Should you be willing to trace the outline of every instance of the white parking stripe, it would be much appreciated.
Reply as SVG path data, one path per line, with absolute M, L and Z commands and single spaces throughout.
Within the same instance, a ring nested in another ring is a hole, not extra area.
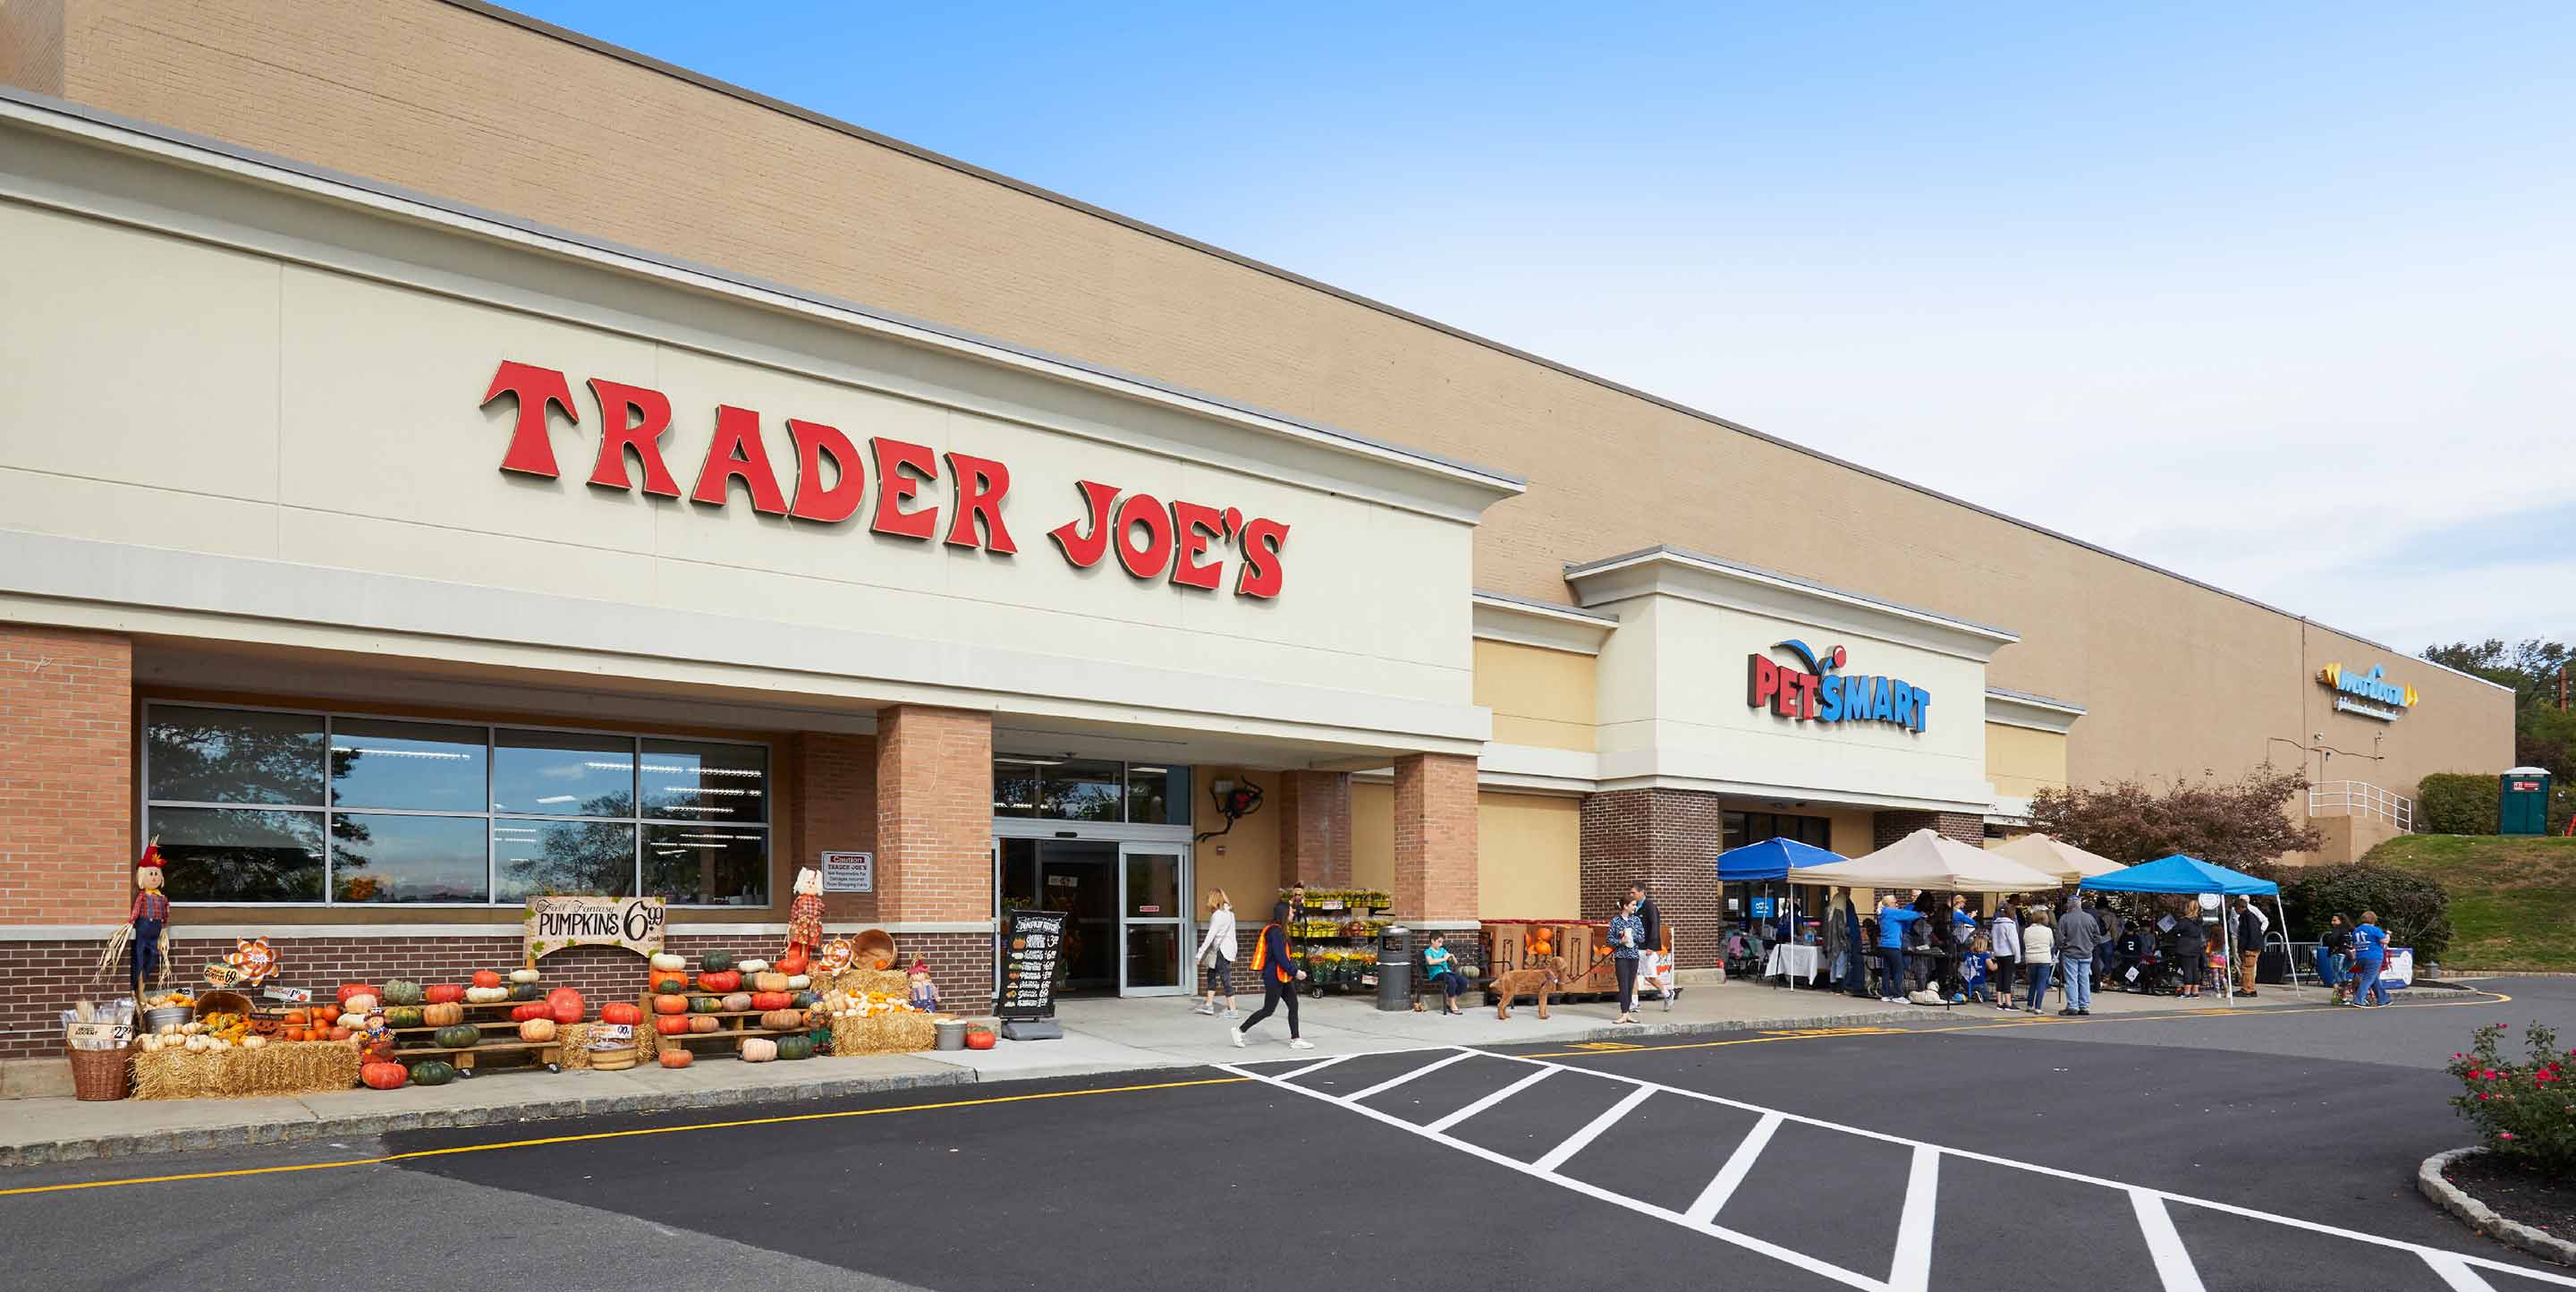
M 2423 1258 L 2453 1292 L 2495 1292 L 2494 1287 L 2454 1254 L 2426 1251 Z
M 1637 1088 L 1547 1153 L 1534 1164 L 1539 1171 L 1551 1173 L 1657 1092 L 1652 1086 Z
M 1461 1051 L 1435 1062 L 1409 1071 L 1357 1093 L 1343 1097 L 1345 1102 L 1358 1102 L 1395 1088 L 1438 1069 L 1475 1057 L 1471 1052 Z
M 2132 1189 L 2129 1195 L 2164 1292 L 2205 1292 L 2203 1283 L 2166 1209 L 2163 1196 L 2149 1191 Z
M 1276 1074 L 1272 1079 L 1285 1082 L 1324 1069 L 1357 1056 L 1346 1054 L 1332 1057 L 1298 1067 L 1283 1073 Z
M 1888 1285 L 1891 1292 L 1926 1292 L 1930 1281 L 1937 1196 L 1937 1171 L 1941 1150 L 1928 1145 L 1916 1145 L 1913 1154 Z
M 1426 1129 L 1434 1133 L 1439 1133 L 1482 1112 L 1554 1073 L 1557 1069 L 1542 1065 L 1539 1070 L 1468 1105 L 1429 1124 Z
M 1741 1183 L 1784 1119 L 1779 1113 L 1763 1115 L 1749 1134 L 1738 1145 L 1716 1176 L 1684 1213 L 1685 1219 L 1698 1226 L 1711 1222 Z

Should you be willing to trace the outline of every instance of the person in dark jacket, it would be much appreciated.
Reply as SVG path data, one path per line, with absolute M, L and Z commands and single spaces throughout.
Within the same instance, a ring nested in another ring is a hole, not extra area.
M 1642 884 L 1633 882 L 1629 887 L 1629 898 L 1637 907 L 1637 914 L 1645 929 L 1645 939 L 1641 946 L 1656 967 L 1643 973 L 1648 980 L 1671 981 L 1672 986 L 1659 988 L 1667 1011 L 1679 995 L 1682 987 L 1672 977 L 1672 966 L 1666 962 L 1666 933 L 1658 909 Z
M 2176 916 L 2174 957 L 2182 985 L 2181 995 L 2186 998 L 2197 998 L 2206 973 L 2207 937 L 2196 902 L 2186 897 L 2182 909 Z
M 1274 904 L 1270 922 L 1260 931 L 1250 965 L 1255 977 L 1264 986 L 1263 1006 L 1228 1033 L 1233 1046 L 1243 1048 L 1247 1031 L 1267 1019 L 1284 1001 L 1291 1034 L 1289 1046 L 1296 1049 L 1314 1049 L 1312 1043 L 1303 1040 L 1299 1031 L 1298 1005 L 1295 984 L 1307 976 L 1304 970 L 1295 968 L 1285 926 L 1291 921 L 1291 906 L 1286 900 Z
M 2315 956 L 2315 965 L 2321 982 L 2332 991 L 2337 1002 L 2346 998 L 2349 988 L 2350 967 L 2352 963 L 2353 935 L 2347 922 L 2341 914 L 2331 915 L 2328 927 L 2321 933 Z
M 2240 896 L 2235 899 L 2234 913 L 2236 947 L 2239 964 L 2239 994 L 2250 997 L 2258 995 L 2256 984 L 2258 964 L 2264 936 L 2264 927 L 2247 897 Z

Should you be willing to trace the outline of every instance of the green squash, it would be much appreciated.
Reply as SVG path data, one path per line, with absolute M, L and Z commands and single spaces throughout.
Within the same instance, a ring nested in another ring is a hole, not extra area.
M 424 1026 L 423 1008 L 415 1006 L 397 1006 L 386 1009 L 385 1014 L 388 1027 L 397 1029 L 418 1028 Z
M 709 995 L 700 995 L 690 999 L 690 1013 L 709 1014 L 722 1012 L 723 1002 L 720 998 Z
M 523 1002 L 543 999 L 546 990 L 541 983 L 527 982 L 514 984 L 510 988 L 509 1000 Z
M 809 1009 L 819 1004 L 821 998 L 818 994 L 809 990 L 795 993 L 791 999 L 791 1003 L 795 1008 L 804 1009 Z
M 718 951 L 711 951 L 703 954 L 701 958 L 701 969 L 707 971 L 720 972 L 732 969 L 735 963 L 734 957 L 729 953 Z
M 811 1058 L 814 1052 L 814 1042 L 808 1035 L 799 1034 L 777 1038 L 777 1057 L 781 1060 L 801 1060 Z
M 410 1080 L 412 1084 L 424 1086 L 439 1086 L 451 1083 L 457 1077 L 457 1069 L 446 1061 L 428 1060 L 413 1065 L 410 1069 Z
M 469 1024 L 456 1024 L 441 1027 L 436 1031 L 434 1039 L 440 1048 L 461 1049 L 471 1048 L 478 1043 L 482 1035 L 480 1028 Z
M 410 1006 L 423 1004 L 425 999 L 424 989 L 419 983 L 407 980 L 390 980 L 384 984 L 381 995 L 382 1003 L 389 1006 Z
M 687 989 L 686 979 L 675 976 L 667 976 L 656 979 L 654 986 L 655 993 L 669 995 L 683 994 Z

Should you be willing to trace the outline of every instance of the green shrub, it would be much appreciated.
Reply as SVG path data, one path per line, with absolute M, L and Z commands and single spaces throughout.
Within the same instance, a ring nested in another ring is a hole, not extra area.
M 2576 1102 L 2569 1095 L 2576 1082 L 2576 1050 L 2559 1053 L 2553 1030 L 2535 1021 L 2525 1030 L 2526 1061 L 2516 1064 L 2501 1060 L 2497 1047 L 2507 1028 L 2501 1023 L 2479 1027 L 2470 1051 L 2455 1055 L 2446 1070 L 2463 1083 L 2464 1091 L 2449 1102 L 2476 1125 L 2488 1150 L 2544 1180 L 2576 1178 Z
M 2425 776 L 2417 786 L 2414 823 L 2417 831 L 2426 833 L 2472 835 L 2492 835 L 2498 832 L 2499 778 L 2494 774 L 2436 773 Z
M 2295 940 L 2314 940 L 2331 915 L 2345 915 L 2348 927 L 2365 910 L 2375 911 L 2393 946 L 2413 948 L 2419 963 L 2438 961 L 2455 933 L 2448 916 L 2448 893 L 2436 879 L 2388 866 L 2358 862 L 2332 866 L 2284 869 L 2270 872 L 2283 886 L 2282 895 Z

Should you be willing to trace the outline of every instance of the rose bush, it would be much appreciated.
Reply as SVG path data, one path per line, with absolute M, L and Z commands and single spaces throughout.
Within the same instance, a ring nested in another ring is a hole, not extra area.
M 2503 1023 L 2479 1027 L 2470 1050 L 2454 1055 L 2446 1069 L 2463 1083 L 2464 1091 L 2450 1103 L 2478 1127 L 2487 1148 L 2506 1161 L 2547 1178 L 2576 1178 L 2576 1050 L 2559 1051 L 2554 1030 L 2534 1021 L 2523 1033 L 2527 1054 L 2523 1063 L 2507 1062 L 2497 1049 L 2507 1030 Z

